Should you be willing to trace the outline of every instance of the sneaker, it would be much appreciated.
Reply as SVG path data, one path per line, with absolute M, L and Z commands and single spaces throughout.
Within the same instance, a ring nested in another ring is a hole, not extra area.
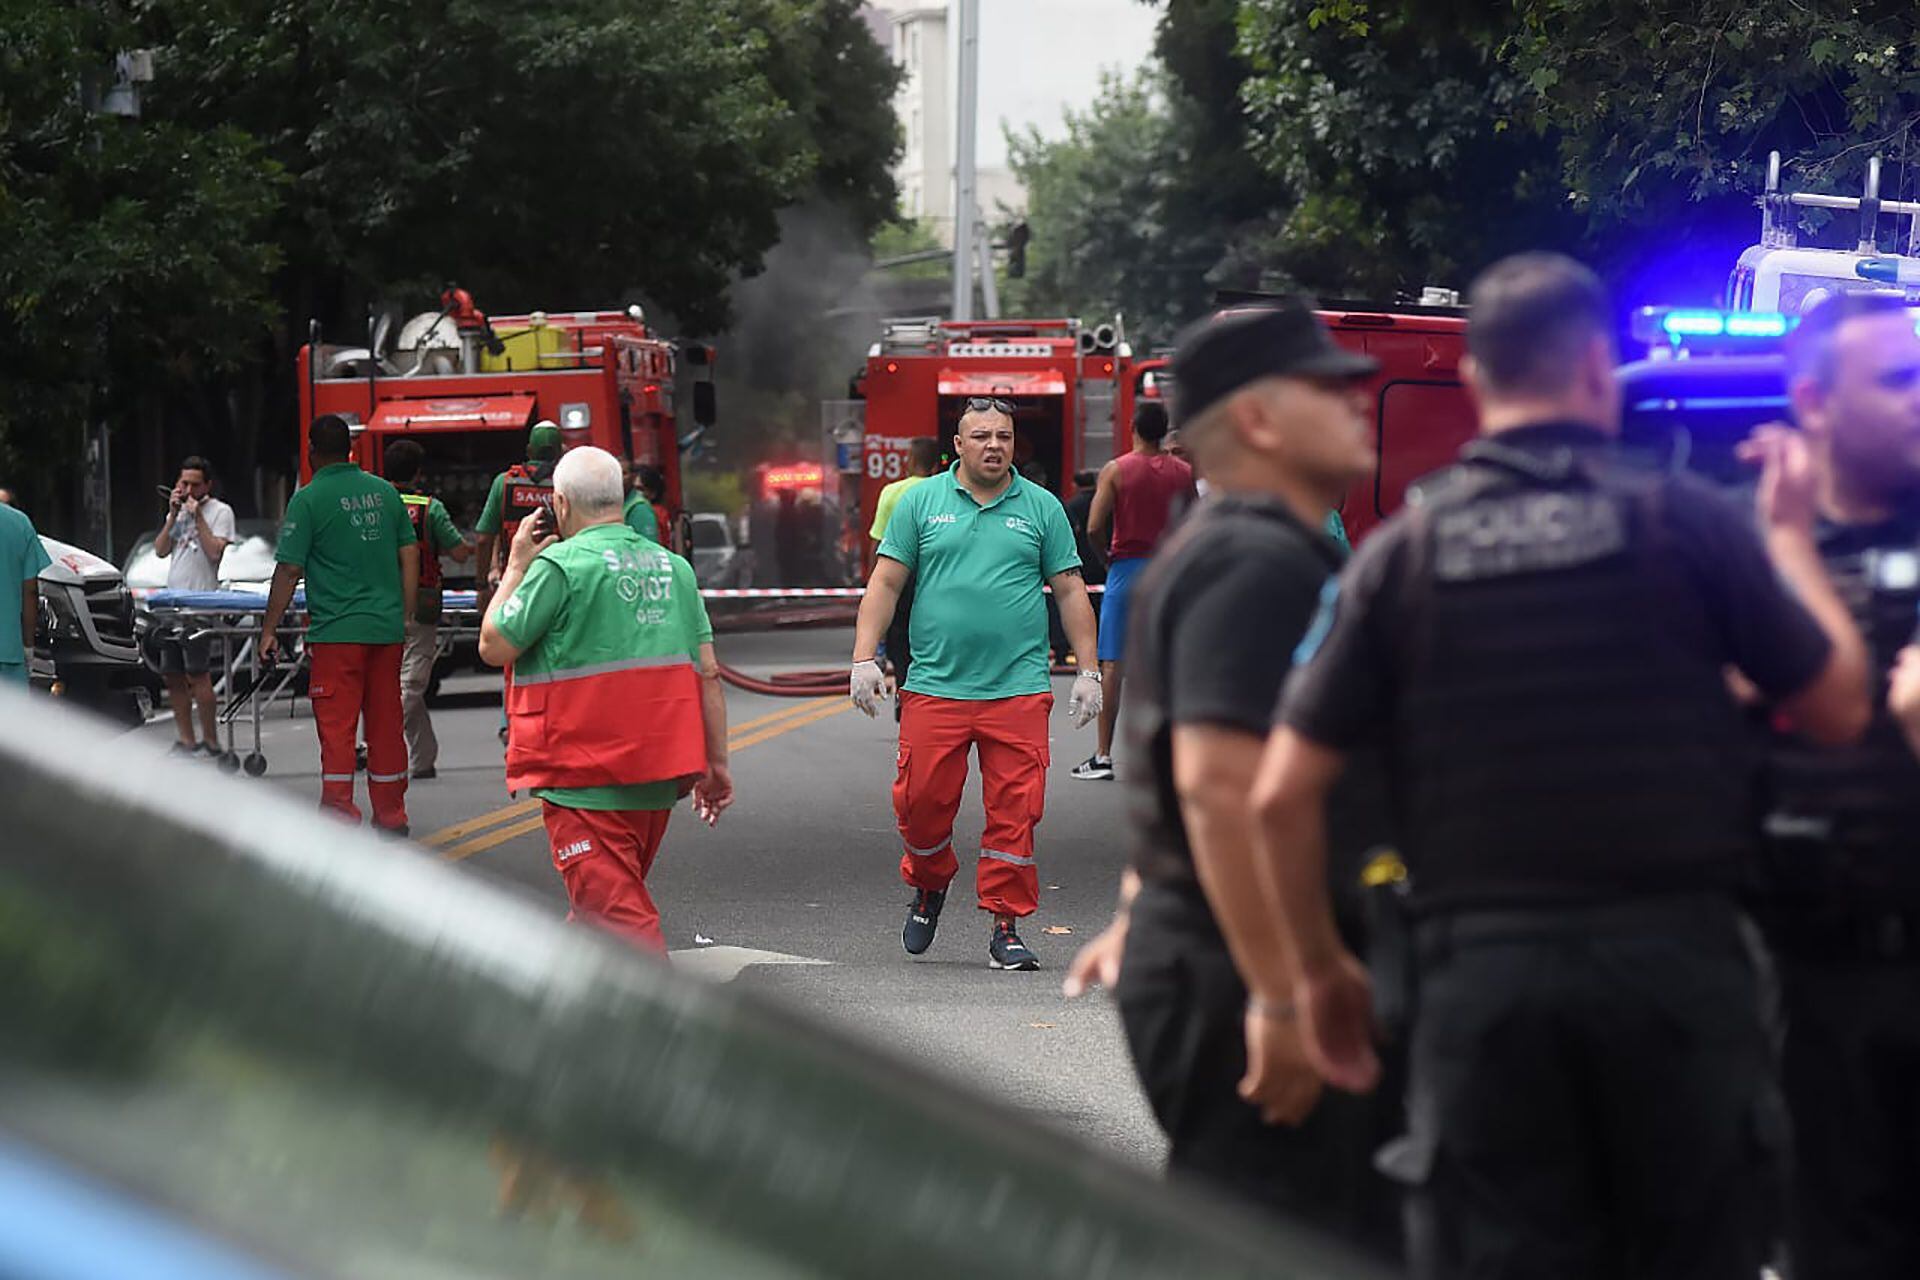
M 225 753 L 214 744 L 203 742 L 194 749 L 194 753 L 211 760 L 220 760 Z
M 1095 754 L 1074 767 L 1070 772 L 1071 777 L 1082 780 L 1111 780 L 1116 776 L 1112 759 Z
M 437 769 L 429 765 L 429 767 L 414 770 L 411 775 L 412 779 L 417 780 L 432 780 L 437 778 Z
M 171 758 L 198 758 L 201 750 L 197 744 L 185 743 L 176 740 L 171 746 L 167 754 Z
M 1019 938 L 1011 921 L 996 922 L 989 946 L 990 968 L 995 970 L 1014 971 L 1036 971 L 1040 966 L 1038 958 Z
M 934 939 L 945 896 L 945 891 L 917 890 L 902 932 L 903 947 L 909 955 L 919 955 L 927 951 Z

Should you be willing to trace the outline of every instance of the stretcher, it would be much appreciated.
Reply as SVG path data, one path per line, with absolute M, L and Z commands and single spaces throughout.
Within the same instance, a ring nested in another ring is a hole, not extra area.
M 158 672 L 160 640 L 208 637 L 214 644 L 214 689 L 226 741 L 217 761 L 220 770 L 262 776 L 268 768 L 262 747 L 262 720 L 274 701 L 284 698 L 292 715 L 307 671 L 305 595 L 298 590 L 278 630 L 281 659 L 270 666 L 261 661 L 257 643 L 267 604 L 265 593 L 241 590 L 185 591 L 166 589 L 149 592 L 139 606 L 142 659 Z M 438 638 L 440 656 L 461 640 L 478 638 L 475 591 L 448 591 L 443 594 L 443 615 Z M 243 756 L 239 751 L 240 721 L 245 716 L 252 749 Z

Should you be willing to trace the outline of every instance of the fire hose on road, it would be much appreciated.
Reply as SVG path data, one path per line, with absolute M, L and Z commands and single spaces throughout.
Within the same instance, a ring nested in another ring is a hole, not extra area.
M 764 678 L 751 676 L 721 662 L 719 668 L 721 679 L 737 689 L 764 696 L 814 698 L 846 693 L 848 689 L 848 673 L 843 669 L 779 672 Z M 864 588 L 847 587 L 843 588 L 755 588 L 702 590 L 700 594 L 706 600 L 800 599 L 805 600 L 856 600 L 864 595 Z M 1089 593 L 1100 593 L 1102 586 L 1088 585 Z

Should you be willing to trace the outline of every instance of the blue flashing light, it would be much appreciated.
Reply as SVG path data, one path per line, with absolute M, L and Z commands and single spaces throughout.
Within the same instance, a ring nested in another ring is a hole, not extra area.
M 1755 313 L 1735 313 L 1725 316 L 1725 333 L 1731 337 L 1776 338 L 1784 336 L 1789 327 L 1788 317 L 1777 314 Z
M 1672 338 L 1720 336 L 1727 331 L 1727 317 L 1720 312 L 1708 311 L 1677 310 L 1667 313 L 1662 319 L 1662 328 Z

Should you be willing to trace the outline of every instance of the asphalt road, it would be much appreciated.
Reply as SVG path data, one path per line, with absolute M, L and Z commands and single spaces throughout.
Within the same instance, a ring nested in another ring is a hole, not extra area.
M 1103 994 L 1067 1002 L 1058 987 L 1072 952 L 1109 919 L 1124 855 L 1117 785 L 1074 781 L 1067 771 L 1091 750 L 1092 729 L 1074 730 L 1065 718 L 1066 680 L 1057 681 L 1047 815 L 1037 838 L 1043 902 L 1021 934 L 1043 961 L 1038 973 L 1002 973 L 987 968 L 988 921 L 957 884 L 934 947 L 924 957 L 906 957 L 898 938 L 910 893 L 897 878 L 899 844 L 890 806 L 895 730 L 890 718 L 869 721 L 839 699 L 770 698 L 729 690 L 737 801 L 715 830 L 706 830 L 681 806 L 650 880 L 677 963 L 702 976 L 741 983 L 837 1025 L 858 1038 L 980 1088 L 1138 1164 L 1158 1165 L 1165 1148 L 1135 1081 L 1113 1009 Z M 433 715 L 442 745 L 437 780 L 413 783 L 407 800 L 414 839 L 474 872 L 512 885 L 563 913 L 567 904 L 532 803 L 507 796 L 502 775 L 497 681 L 477 674 L 449 678 Z M 752 674 L 844 667 L 852 633 L 838 628 L 721 635 L 721 660 Z M 318 757 L 306 703 L 289 713 L 283 701 L 265 722 L 263 746 L 269 769 L 260 782 L 318 798 Z M 981 822 L 977 781 L 970 784 L 955 836 L 956 849 L 976 848 Z M 173 730 L 164 716 L 141 730 L 162 751 Z

